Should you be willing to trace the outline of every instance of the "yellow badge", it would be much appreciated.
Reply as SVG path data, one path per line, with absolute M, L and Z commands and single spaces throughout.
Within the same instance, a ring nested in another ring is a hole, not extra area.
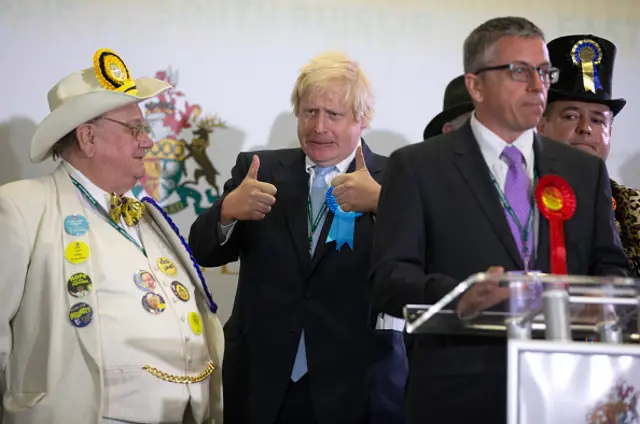
M 133 95 L 136 95 L 136 87 L 135 82 L 131 77 L 128 69 L 124 62 L 116 53 L 109 49 L 100 49 L 94 53 L 93 62 L 94 70 L 98 80 L 102 87 L 108 90 L 121 92 Z
M 203 325 L 200 317 L 198 313 L 194 312 L 191 312 L 188 317 L 188 319 L 190 327 L 194 334 L 199 335 L 202 333 L 203 329 Z
M 186 302 L 190 299 L 190 295 L 188 289 L 178 281 L 173 281 L 171 284 L 171 288 L 175 296 L 179 298 L 181 300 Z
M 90 252 L 88 245 L 81 241 L 76 241 L 71 243 L 66 247 L 65 252 L 65 257 L 70 263 L 75 264 L 80 264 L 86 261 L 89 256 Z
M 554 211 L 559 211 L 563 206 L 563 201 L 562 194 L 558 188 L 554 187 L 546 187 L 542 194 L 542 200 L 544 204 L 549 210 Z
M 177 275 L 177 269 L 174 263 L 169 259 L 165 257 L 162 257 L 157 260 L 157 265 L 159 268 L 161 272 L 168 276 L 173 277 Z

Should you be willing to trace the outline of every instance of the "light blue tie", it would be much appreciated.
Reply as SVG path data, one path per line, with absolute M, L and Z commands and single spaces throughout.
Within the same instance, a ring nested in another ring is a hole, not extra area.
M 328 167 L 321 167 L 315 166 L 315 174 L 311 185 L 310 194 L 312 210 L 312 218 L 314 222 L 322 209 L 322 206 L 325 202 L 326 193 L 328 189 L 328 185 L 325 179 L 327 174 L 336 168 L 334 166 Z M 299 343 L 291 375 L 292 381 L 297 382 L 308 372 L 304 331 L 303 329 Z M 326 214 L 323 211 L 323 215 L 319 221 L 318 225 L 312 235 L 312 242 L 310 248 L 310 255 L 313 256 L 323 225 Z M 308 226 L 311 232 L 312 222 L 309 221 Z

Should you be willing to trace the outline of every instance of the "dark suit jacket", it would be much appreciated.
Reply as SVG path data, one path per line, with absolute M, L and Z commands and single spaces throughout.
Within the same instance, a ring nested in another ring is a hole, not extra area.
M 491 266 L 502 266 L 507 270 L 522 270 L 523 266 L 497 193 L 491 181 L 489 171 L 470 126 L 468 123 L 457 131 L 399 149 L 392 154 L 388 163 L 379 205 L 372 257 L 372 271 L 374 306 L 399 317 L 405 304 L 433 304 L 462 280 Z M 416 335 L 411 353 L 407 398 L 409 423 L 444 422 L 451 424 L 472 422 L 497 424 L 506 422 L 506 338 L 439 335 Z M 539 175 L 556 174 L 565 179 L 575 191 L 577 206 L 574 216 L 565 224 L 568 270 L 570 274 L 589 275 L 627 275 L 627 263 L 613 220 L 608 174 L 602 160 L 566 145 L 536 136 L 534 147 L 536 166 Z M 533 269 L 550 272 L 548 220 L 540 217 L 537 256 Z
M 308 177 L 305 168 L 305 157 L 300 148 L 239 154 L 230 180 L 225 184 L 223 196 L 206 212 L 198 217 L 191 229 L 189 240 L 194 256 L 202 266 L 218 266 L 241 259 L 237 292 L 231 317 L 225 328 L 227 343 L 223 366 L 223 377 L 225 404 L 225 422 L 240 423 L 250 413 L 250 422 L 270 424 L 275 420 L 287 389 L 299 339 L 304 327 L 308 362 L 308 376 L 314 408 L 319 423 L 369 423 L 370 407 L 378 408 L 375 417 L 384 417 L 385 409 L 392 414 L 384 423 L 395 423 L 401 411 L 407 372 L 406 358 L 401 333 L 390 331 L 375 331 L 374 311 L 371 306 L 368 273 L 374 224 L 374 217 L 368 213 L 356 220 L 353 252 L 348 246 L 337 252 L 334 243 L 324 244 L 333 218 L 331 213 L 327 215 L 313 259 L 309 254 L 307 221 Z M 254 153 L 260 157 L 259 181 L 273 183 L 278 190 L 272 211 L 261 221 L 238 222 L 228 242 L 222 246 L 218 226 L 222 201 L 245 177 Z M 368 168 L 374 179 L 381 182 L 387 158 L 373 154 L 363 142 L 363 152 Z M 386 378 L 385 393 L 371 392 L 380 377 Z M 381 376 L 372 370 L 382 362 L 391 374 Z M 390 406 L 380 402 L 382 398 L 394 400 Z M 354 171 L 355 160 L 347 171 Z

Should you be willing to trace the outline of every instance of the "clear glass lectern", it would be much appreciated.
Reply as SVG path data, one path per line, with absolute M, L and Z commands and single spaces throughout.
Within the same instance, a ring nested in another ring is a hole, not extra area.
M 626 278 L 555 275 L 532 272 L 528 273 L 509 273 L 497 278 L 485 273 L 474 274 L 433 305 L 405 305 L 406 332 L 457 335 L 484 335 L 488 337 L 506 337 L 508 344 L 508 392 L 507 407 L 509 424 L 572 423 L 598 424 L 603 423 L 640 423 L 638 404 L 640 397 L 640 343 L 639 329 L 640 281 Z M 510 292 L 509 300 L 467 319 L 459 317 L 454 307 L 458 300 L 476 285 L 485 284 L 493 280 Z

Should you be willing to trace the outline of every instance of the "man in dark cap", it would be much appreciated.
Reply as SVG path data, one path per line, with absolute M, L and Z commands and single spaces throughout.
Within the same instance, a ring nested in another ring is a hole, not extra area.
M 443 104 L 443 110 L 430 121 L 423 133 L 423 141 L 438 135 L 449 132 L 459 128 L 467 122 L 474 107 L 470 96 L 465 86 L 464 80 L 464 76 L 460 75 L 452 80 L 445 89 Z
M 560 37 L 548 43 L 549 54 L 552 64 L 561 70 L 559 80 L 549 90 L 547 107 L 545 113 L 538 126 L 539 133 L 550 138 L 569 144 L 595 155 L 606 161 L 610 150 L 610 140 L 614 117 L 625 107 L 626 99 L 612 97 L 612 84 L 616 47 L 611 41 L 593 35 L 577 34 Z M 634 276 L 640 278 L 640 191 L 620 185 L 611 179 L 612 201 L 617 227 Z

